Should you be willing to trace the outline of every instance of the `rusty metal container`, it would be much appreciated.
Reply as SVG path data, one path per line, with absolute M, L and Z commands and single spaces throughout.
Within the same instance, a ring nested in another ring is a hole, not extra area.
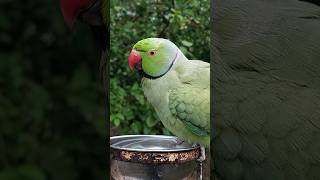
M 201 173 L 200 164 L 197 160 L 200 154 L 200 146 L 193 146 L 185 142 L 182 142 L 173 136 L 153 135 L 126 135 L 124 136 L 115 136 L 110 138 L 111 156 L 111 174 L 113 179 L 118 180 L 196 180 L 201 179 Z

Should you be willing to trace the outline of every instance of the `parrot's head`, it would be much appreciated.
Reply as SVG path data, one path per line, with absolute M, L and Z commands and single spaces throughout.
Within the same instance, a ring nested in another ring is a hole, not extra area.
M 180 51 L 176 45 L 170 41 L 166 39 L 158 38 L 148 38 L 139 41 L 134 45 L 132 50 L 128 58 L 128 62 L 131 69 L 136 69 L 143 76 L 152 79 L 158 78 L 166 74 L 170 70 L 174 63 L 177 58 Z
M 73 25 L 76 20 L 80 20 L 90 25 L 100 25 L 102 24 L 100 8 L 101 0 L 60 0 L 60 7 L 64 18 L 67 23 L 71 26 Z

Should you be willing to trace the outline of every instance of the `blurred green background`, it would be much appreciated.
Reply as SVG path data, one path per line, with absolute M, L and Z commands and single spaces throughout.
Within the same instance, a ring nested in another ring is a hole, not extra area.
M 133 45 L 139 40 L 150 37 L 160 37 L 169 39 L 179 47 L 189 59 L 200 59 L 209 62 L 210 22 L 210 4 L 209 0 L 148 0 L 150 1 L 140 0 L 131 1 L 123 0 L 111 0 L 111 26 L 110 83 L 110 113 L 111 135 L 128 134 L 170 134 L 159 121 L 155 112 L 151 106 L 146 100 L 140 87 L 140 78 L 138 73 L 131 72 L 127 64 L 127 58 Z
M 106 179 L 107 166 L 106 139 L 108 135 L 106 125 L 104 95 L 99 69 L 100 53 L 92 37 L 89 27 L 80 23 L 75 24 L 74 30 L 70 30 L 66 25 L 60 12 L 59 1 L 28 0 L 24 1 L 12 0 L 0 0 L 0 7 L 0 180 L 71 180 Z

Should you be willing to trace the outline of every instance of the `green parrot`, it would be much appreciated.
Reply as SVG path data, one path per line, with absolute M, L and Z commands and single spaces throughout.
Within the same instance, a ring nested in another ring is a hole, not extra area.
M 210 142 L 210 64 L 199 60 L 188 60 L 178 47 L 173 43 L 167 39 L 155 38 L 147 38 L 136 43 L 128 58 L 128 62 L 131 69 L 136 69 L 142 76 L 141 84 L 145 96 L 155 109 L 159 118 L 165 127 L 179 138 L 190 143 L 196 143 L 209 148 Z

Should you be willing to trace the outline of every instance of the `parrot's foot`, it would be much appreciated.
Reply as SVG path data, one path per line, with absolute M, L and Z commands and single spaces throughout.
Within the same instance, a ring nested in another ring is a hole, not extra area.
M 198 159 L 197 160 L 197 161 L 202 162 L 206 159 L 205 151 L 205 147 L 201 145 L 200 148 L 200 155 Z
M 200 145 L 198 144 L 193 144 L 192 147 L 195 148 L 196 147 Z

